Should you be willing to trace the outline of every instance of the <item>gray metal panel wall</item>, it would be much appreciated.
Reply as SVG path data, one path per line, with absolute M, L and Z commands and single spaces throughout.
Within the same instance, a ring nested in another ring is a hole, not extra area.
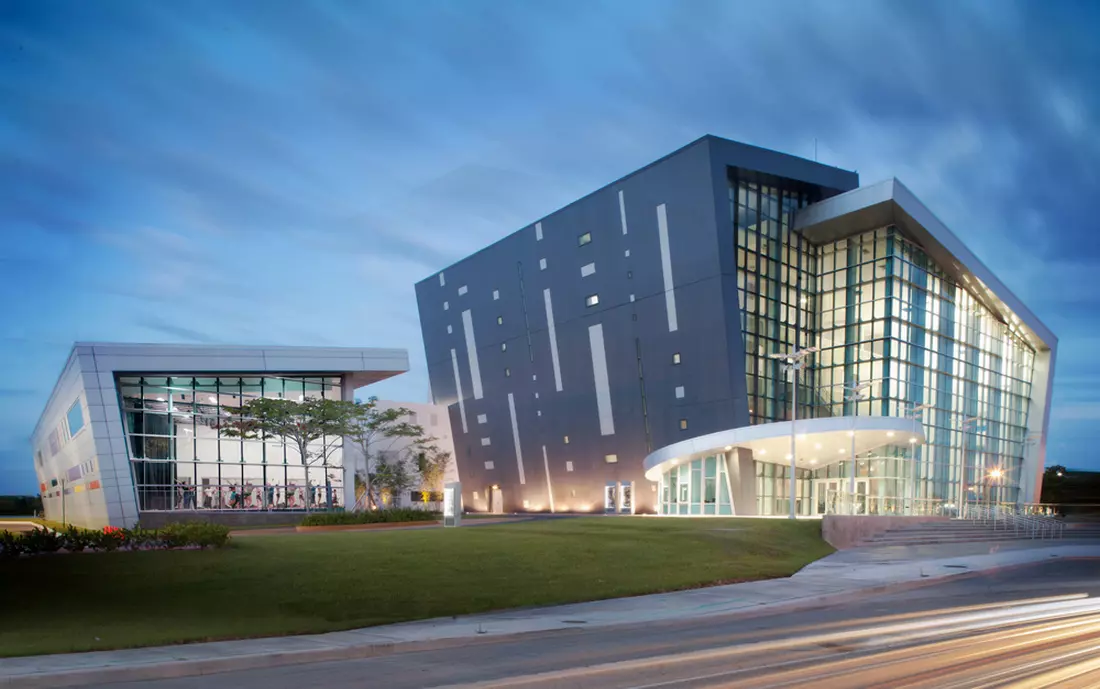
M 800 172 L 803 162 L 830 184 L 845 185 L 847 173 L 786 156 L 707 136 L 679 151 L 542 219 L 540 241 L 532 224 L 448 268 L 416 285 L 430 381 L 435 402 L 449 406 L 458 467 L 467 505 L 486 510 L 488 486 L 502 486 L 506 510 L 549 509 L 546 459 L 557 510 L 601 509 L 606 481 L 634 481 L 637 511 L 653 511 L 656 487 L 643 478 L 642 461 L 651 449 L 748 422 L 736 291 L 729 295 L 732 241 L 725 168 L 739 162 L 730 155 L 745 155 L 771 173 Z M 589 328 L 602 325 L 613 433 L 602 433 Z M 677 327 L 670 331 L 658 227 L 658 205 L 665 205 Z M 462 314 L 469 309 L 484 397 L 476 400 Z M 551 295 L 562 390 L 556 391 L 550 333 L 543 295 L 547 288 Z M 463 433 L 450 350 L 455 349 L 468 427 Z M 522 485 L 507 397 L 512 393 L 523 464 Z M 628 233 L 622 231 L 618 192 L 623 192 Z M 640 352 L 649 430 L 648 443 L 639 370 Z M 580 247 L 577 239 L 587 231 L 593 241 Z M 599 305 L 586 307 L 586 296 L 599 296 Z M 581 270 L 594 263 L 596 272 L 583 277 Z M 617 463 L 606 463 L 606 455 L 617 455 Z

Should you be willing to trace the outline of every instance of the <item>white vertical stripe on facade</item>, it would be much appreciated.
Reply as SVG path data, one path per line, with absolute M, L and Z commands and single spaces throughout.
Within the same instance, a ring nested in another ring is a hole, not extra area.
M 555 512 L 554 500 L 550 473 L 546 445 L 542 445 L 542 453 L 544 461 L 544 467 L 546 474 L 549 506 L 551 513 Z
M 673 332 L 678 329 L 676 308 L 673 287 L 673 280 L 669 244 L 666 204 L 661 204 L 657 206 L 657 212 L 662 272 L 665 294 L 669 332 Z
M 618 192 L 618 199 L 620 214 L 622 233 L 624 235 L 628 234 L 628 229 L 625 211 L 624 191 L 620 190 Z
M 539 241 L 543 240 L 543 235 L 541 222 L 537 222 L 535 225 L 536 240 Z
M 464 433 L 468 432 L 466 415 L 463 400 L 464 396 L 461 384 L 457 354 L 456 349 L 452 348 L 450 350 L 457 397 L 459 407 L 462 429 Z
M 525 475 L 516 414 L 513 393 L 508 393 L 508 402 L 511 424 L 520 484 L 525 486 Z
M 545 307 L 548 326 L 548 330 L 555 383 L 555 389 L 559 392 L 563 390 L 560 367 L 556 335 L 556 328 L 553 313 L 552 301 L 550 288 L 543 289 Z
M 471 375 L 474 399 L 482 399 L 483 395 L 482 380 L 481 380 L 479 363 L 472 321 L 471 310 L 463 310 L 462 317 L 465 339 Z
M 601 435 L 610 435 L 615 434 L 605 348 L 602 324 L 597 324 L 589 327 L 589 335 L 593 370 Z
M 439 282 L 440 286 L 445 286 L 445 277 L 444 273 L 441 272 L 439 275 Z

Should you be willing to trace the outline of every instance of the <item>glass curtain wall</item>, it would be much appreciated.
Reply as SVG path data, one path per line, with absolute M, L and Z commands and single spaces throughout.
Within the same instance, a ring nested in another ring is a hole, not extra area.
M 887 446 L 866 457 L 868 479 L 873 468 L 880 474 L 870 486 L 872 494 L 884 498 L 915 497 L 958 502 L 964 492 L 970 501 L 1016 501 L 1024 450 L 1034 353 L 1011 323 L 1002 323 L 971 294 L 981 286 L 957 283 L 893 225 L 816 247 L 787 229 L 783 216 L 807 203 L 807 197 L 793 181 L 764 184 L 733 171 L 729 196 L 735 220 L 739 289 L 751 423 L 789 420 L 789 382 L 778 362 L 767 355 L 815 345 L 820 347 L 800 376 L 799 417 L 874 415 L 906 416 L 915 405 L 932 405 L 913 425 L 922 426 L 929 440 L 925 446 Z M 758 498 L 762 515 L 775 513 L 776 495 L 782 488 L 758 465 Z M 815 469 L 813 482 L 851 469 L 842 467 Z M 869 384 L 858 401 L 844 390 L 852 384 Z M 994 483 L 990 470 L 1003 470 L 1003 477 Z
M 309 398 L 341 399 L 341 379 L 328 377 L 253 376 L 224 375 L 215 377 L 153 376 L 120 376 L 117 380 L 139 510 L 287 510 L 343 507 L 343 467 L 341 441 L 322 459 L 322 443 L 333 446 L 333 439 L 319 440 L 305 463 L 294 443 L 281 439 L 253 440 L 229 437 L 221 430 L 224 418 L 250 400 L 261 397 L 298 400 Z
M 673 467 L 661 476 L 659 499 L 659 513 L 663 515 L 733 515 L 733 508 L 730 495 L 730 488 L 725 455 L 720 454 L 693 460 Z

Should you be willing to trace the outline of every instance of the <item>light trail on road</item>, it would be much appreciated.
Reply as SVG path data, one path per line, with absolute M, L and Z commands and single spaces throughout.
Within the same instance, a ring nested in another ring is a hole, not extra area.
M 762 641 L 730 638 L 731 643 L 707 649 L 502 678 L 486 682 L 446 685 L 446 689 L 551 689 L 559 687 L 626 689 L 674 689 L 678 687 L 719 687 L 765 689 L 808 686 L 825 689 L 854 687 L 884 689 L 1012 687 L 1100 687 L 1100 600 L 1073 593 L 1069 595 L 934 610 L 829 624 L 826 631 L 796 633 Z

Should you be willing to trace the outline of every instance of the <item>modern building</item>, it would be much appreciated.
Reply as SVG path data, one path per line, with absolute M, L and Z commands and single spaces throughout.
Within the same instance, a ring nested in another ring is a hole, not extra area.
M 792 507 L 801 515 L 846 511 L 889 513 L 955 509 L 963 501 L 1036 502 L 1044 458 L 1057 338 L 896 178 L 861 188 L 856 173 L 715 137 L 707 136 L 539 220 L 418 283 L 416 288 L 433 398 L 449 407 L 465 504 L 475 509 L 524 510 L 646 512 L 665 514 L 786 514 Z
M 250 440 L 226 435 L 221 419 L 251 399 L 262 397 L 302 400 L 313 397 L 352 400 L 356 389 L 409 370 L 406 350 L 302 347 L 194 346 L 101 343 L 76 343 L 32 436 L 35 466 L 47 518 L 86 527 L 147 525 L 154 526 L 184 516 L 214 518 L 230 522 L 285 520 L 284 511 L 341 507 L 354 503 L 354 450 L 339 443 L 322 459 L 303 463 L 296 447 L 281 440 Z

